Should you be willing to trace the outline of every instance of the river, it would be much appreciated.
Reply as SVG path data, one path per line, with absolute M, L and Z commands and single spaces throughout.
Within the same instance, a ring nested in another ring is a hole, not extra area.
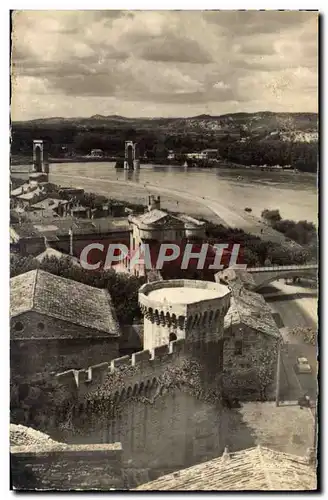
M 287 171 L 275 171 L 267 172 L 249 169 L 189 169 L 182 167 L 144 165 L 137 171 L 116 170 L 113 163 L 83 163 L 51 164 L 49 178 L 50 182 L 66 185 L 80 186 L 87 190 L 104 194 L 110 197 L 136 201 L 144 201 L 145 195 L 151 193 L 152 189 L 149 185 L 156 186 L 157 195 L 163 188 L 162 204 L 164 208 L 173 209 L 206 216 L 208 211 L 205 206 L 200 207 L 198 201 L 204 197 L 208 203 L 216 203 L 224 209 L 245 215 L 244 208 L 251 207 L 253 215 L 259 218 L 263 209 L 279 209 L 282 217 L 295 220 L 307 220 L 313 222 L 317 225 L 318 207 L 318 197 L 317 178 L 314 174 L 302 173 L 295 174 Z M 12 168 L 12 172 L 28 170 L 28 166 L 17 166 Z M 181 200 L 177 203 L 177 194 L 181 193 Z M 140 184 L 138 189 L 134 183 Z

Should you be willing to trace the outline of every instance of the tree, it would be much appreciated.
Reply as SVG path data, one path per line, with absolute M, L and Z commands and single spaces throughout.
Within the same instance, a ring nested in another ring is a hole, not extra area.
M 266 209 L 262 211 L 261 216 L 263 218 L 268 221 L 272 224 L 273 223 L 281 220 L 281 216 L 279 211 L 278 209 L 272 210 L 270 210 Z

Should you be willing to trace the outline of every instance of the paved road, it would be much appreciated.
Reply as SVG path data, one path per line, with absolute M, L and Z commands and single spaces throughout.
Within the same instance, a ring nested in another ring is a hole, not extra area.
M 142 184 L 129 181 L 110 180 L 103 178 L 98 178 L 83 176 L 76 177 L 74 175 L 52 172 L 49 177 L 50 182 L 58 183 L 63 185 L 69 181 L 71 185 L 74 185 L 103 194 L 105 189 L 107 193 L 110 192 L 110 185 L 122 186 L 122 194 L 126 195 L 130 188 L 143 192 L 145 196 L 148 195 L 150 190 L 154 193 L 165 194 L 172 197 L 203 205 L 214 213 L 219 218 L 218 223 L 223 223 L 228 227 L 238 228 L 255 235 L 266 241 L 273 241 L 290 245 L 290 244 L 282 234 L 274 230 L 253 216 L 244 212 L 237 207 L 233 207 L 221 204 L 214 200 L 208 197 L 201 197 L 178 188 L 172 189 L 149 183 Z
M 310 282 L 303 285 L 287 285 L 282 281 L 278 281 L 271 284 L 265 291 L 263 295 L 274 313 L 279 314 L 282 328 L 280 330 L 285 342 L 282 352 L 281 395 L 284 400 L 292 401 L 296 402 L 303 394 L 308 393 L 312 401 L 315 401 L 317 394 L 317 372 L 318 368 L 317 359 L 317 347 L 304 343 L 303 339 L 291 334 L 289 331 L 296 327 L 304 327 L 317 328 L 318 323 L 317 310 L 317 292 L 313 287 L 313 283 Z M 312 369 L 312 374 L 298 374 L 295 369 L 296 362 L 298 357 L 306 357 Z

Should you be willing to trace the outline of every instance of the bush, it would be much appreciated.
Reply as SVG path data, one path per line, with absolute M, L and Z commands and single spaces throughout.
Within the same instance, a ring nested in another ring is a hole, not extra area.
M 269 222 L 272 223 L 277 222 L 281 220 L 281 216 L 279 211 L 278 209 L 272 210 L 270 210 L 266 209 L 262 211 L 261 216 L 263 218 Z
M 317 330 L 314 329 L 309 327 L 295 327 L 291 332 L 291 334 L 302 338 L 305 343 L 313 345 L 317 345 Z
M 273 228 L 278 231 L 284 234 L 288 238 L 302 245 L 307 245 L 316 240 L 317 238 L 316 229 L 313 223 L 306 221 L 301 221 L 297 222 L 290 220 L 279 220 L 273 224 Z

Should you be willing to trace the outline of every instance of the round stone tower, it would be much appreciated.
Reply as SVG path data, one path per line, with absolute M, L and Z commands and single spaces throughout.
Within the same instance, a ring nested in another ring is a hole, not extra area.
M 186 280 L 170 280 L 147 283 L 139 289 L 139 303 L 144 316 L 144 349 L 150 349 L 162 345 L 167 344 L 172 340 L 184 338 L 189 343 L 197 342 L 208 343 L 223 337 L 223 325 L 224 317 L 230 306 L 230 289 L 226 286 L 213 282 Z
M 224 318 L 230 306 L 230 298 L 231 292 L 227 286 L 213 282 L 188 280 L 170 280 L 147 283 L 139 289 L 139 303 L 144 316 L 144 333 L 143 348 L 147 350 L 153 349 L 158 346 L 167 344 L 172 340 L 185 339 L 186 349 L 206 367 L 207 378 L 210 380 L 223 370 L 223 350 Z

